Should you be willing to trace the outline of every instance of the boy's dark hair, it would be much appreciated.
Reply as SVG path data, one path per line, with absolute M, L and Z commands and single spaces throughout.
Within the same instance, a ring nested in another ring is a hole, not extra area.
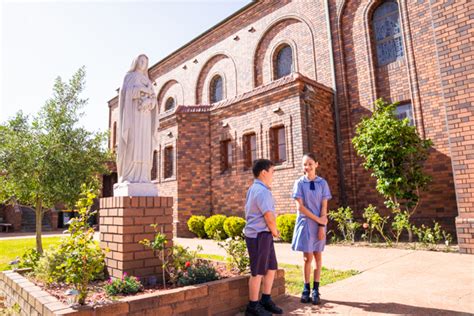
M 303 157 L 306 156 L 310 158 L 316 162 L 318 162 L 317 156 L 313 153 L 309 152 L 310 153 L 305 153 L 303 156 Z
M 274 164 L 273 162 L 267 159 L 258 159 L 253 162 L 253 164 L 252 171 L 255 178 L 258 178 L 261 172 L 264 170 L 268 171 Z

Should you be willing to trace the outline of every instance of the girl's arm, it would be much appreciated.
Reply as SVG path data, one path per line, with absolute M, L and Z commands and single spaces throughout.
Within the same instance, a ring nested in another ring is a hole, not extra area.
M 327 221 L 327 216 L 326 218 L 326 222 L 323 221 L 322 218 L 315 215 L 309 210 L 305 207 L 301 198 L 296 198 L 296 204 L 297 210 L 307 216 L 307 217 L 320 224 L 326 225 Z M 326 202 L 326 207 L 327 205 L 327 200 Z
M 320 219 L 324 221 L 326 223 L 320 223 L 319 226 L 323 226 L 323 227 L 319 227 L 318 234 L 318 240 L 324 240 L 326 237 L 326 233 L 325 229 L 323 229 L 324 226 L 326 226 L 328 221 L 327 216 L 327 208 L 328 200 L 324 199 L 322 202 L 321 210 Z
M 328 221 L 327 214 L 327 210 L 328 200 L 324 199 L 322 202 L 320 217 L 319 217 L 321 221 L 317 222 L 323 225 L 327 225 Z

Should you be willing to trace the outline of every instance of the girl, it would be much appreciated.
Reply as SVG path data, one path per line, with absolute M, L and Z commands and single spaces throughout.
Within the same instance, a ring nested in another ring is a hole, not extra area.
M 304 175 L 295 181 L 292 197 L 296 200 L 297 218 L 292 241 L 292 249 L 295 251 L 302 251 L 304 256 L 304 287 L 301 298 L 301 303 L 310 303 L 310 294 L 313 304 L 320 304 L 319 283 L 322 265 L 322 252 L 324 249 L 326 241 L 327 207 L 328 200 L 332 198 L 327 181 L 317 175 L 316 170 L 319 165 L 318 161 L 315 155 L 311 153 L 306 153 L 302 159 Z M 314 272 L 313 292 L 310 291 L 310 278 L 313 256 L 316 262 L 316 268 Z

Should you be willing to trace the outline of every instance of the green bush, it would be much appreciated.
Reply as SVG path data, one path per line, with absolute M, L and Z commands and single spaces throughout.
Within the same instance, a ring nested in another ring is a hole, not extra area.
M 143 290 L 143 286 L 140 282 L 138 278 L 133 276 L 128 276 L 125 272 L 122 279 L 109 279 L 108 284 L 105 285 L 105 289 L 106 293 L 110 296 L 120 294 L 134 294 L 138 292 Z
M 30 268 L 34 270 L 37 267 L 39 259 L 41 258 L 41 255 L 36 249 L 32 248 L 25 251 L 25 252 L 22 256 L 20 262 L 18 266 L 20 268 Z
M 67 259 L 67 255 L 64 251 L 63 247 L 51 247 L 50 249 L 46 250 L 40 258 L 34 270 L 35 276 L 48 284 L 54 283 L 64 282 L 66 277 L 65 270 L 63 264 Z
M 205 238 L 207 237 L 206 232 L 204 227 L 205 225 L 206 217 L 204 216 L 191 216 L 187 222 L 188 228 L 190 231 L 198 236 L 198 238 Z
M 336 222 L 338 230 L 342 233 L 343 239 L 344 241 L 348 241 L 354 243 L 355 241 L 355 236 L 356 232 L 362 225 L 354 220 L 353 216 L 353 212 L 350 207 L 341 207 L 336 210 L 329 211 L 328 216 L 330 219 Z
M 242 237 L 243 235 L 243 230 L 246 224 L 246 220 L 240 217 L 232 216 L 226 219 L 223 226 L 224 230 L 228 237 L 233 237 L 231 238 L 238 237 Z
M 277 228 L 280 233 L 280 236 L 283 241 L 287 242 L 291 242 L 292 240 L 295 225 L 296 221 L 296 214 L 282 214 L 284 215 L 279 215 L 276 220 Z
M 216 269 L 207 262 L 203 261 L 198 263 L 195 265 L 190 265 L 182 275 L 178 279 L 178 286 L 185 286 L 204 283 L 216 280 L 218 279 L 218 275 Z
M 204 228 L 207 235 L 209 237 L 216 240 L 223 240 L 227 238 L 228 237 L 225 231 L 223 226 L 225 221 L 227 217 L 224 215 L 214 215 L 206 219 Z
M 241 274 L 249 270 L 250 265 L 250 261 L 245 240 L 241 237 L 238 236 L 234 238 L 229 238 L 222 242 L 219 242 L 218 245 L 226 251 L 226 260 L 231 267 L 238 269 Z

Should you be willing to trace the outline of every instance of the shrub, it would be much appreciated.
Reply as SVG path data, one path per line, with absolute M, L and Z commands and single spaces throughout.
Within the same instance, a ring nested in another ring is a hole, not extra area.
M 122 279 L 109 279 L 108 283 L 105 287 L 106 294 L 110 296 L 120 294 L 134 294 L 138 292 L 143 290 L 143 286 L 140 282 L 138 278 L 133 276 L 128 276 L 125 272 Z
M 227 217 L 224 215 L 214 215 L 206 219 L 205 224 L 205 231 L 208 237 L 209 237 L 216 240 L 223 240 L 227 238 L 228 237 L 223 227 L 225 221 Z
M 291 242 L 292 240 L 295 225 L 296 221 L 296 214 L 282 214 L 284 215 L 279 215 L 276 220 L 277 228 L 280 233 L 280 236 L 283 241 L 287 242 Z
M 395 214 L 393 222 L 391 223 L 392 229 L 392 233 L 394 236 L 397 244 L 399 241 L 399 239 L 404 229 L 405 230 L 409 231 L 411 229 L 410 226 L 409 220 L 410 216 L 408 212 L 399 210 L 394 210 L 393 213 Z
M 34 270 L 35 276 L 39 279 L 49 284 L 55 282 L 57 283 L 65 281 L 65 274 L 64 267 L 61 265 L 67 260 L 67 256 L 62 247 L 52 247 L 45 251 L 42 256 L 39 260 L 37 266 Z
M 194 265 L 190 264 L 187 268 L 185 272 L 178 278 L 178 286 L 184 286 L 203 283 L 213 281 L 218 279 L 218 275 L 216 269 L 207 262 L 205 261 L 201 261 Z
M 83 185 L 82 190 L 81 197 L 77 203 L 79 217 L 72 219 L 68 229 L 69 235 L 63 239 L 60 247 L 62 252 L 67 255 L 65 260 L 59 267 L 64 270 L 65 280 L 67 284 L 73 284 L 79 293 L 78 300 L 79 304 L 84 304 L 87 296 L 89 282 L 98 277 L 103 275 L 105 267 L 105 256 L 98 244 L 94 240 L 94 229 L 90 227 L 88 220 L 95 213 L 90 211 L 90 209 L 97 195 Z
M 198 236 L 198 238 L 205 238 L 207 237 L 206 232 L 204 227 L 205 225 L 206 217 L 204 216 L 191 216 L 187 222 L 188 228 L 190 231 Z
M 41 255 L 36 249 L 32 248 L 25 251 L 25 252 L 22 256 L 19 263 L 18 267 L 21 268 L 29 268 L 34 269 L 36 268 L 41 257 Z
M 372 234 L 375 229 L 387 243 L 391 245 L 391 239 L 387 236 L 386 236 L 384 231 L 384 227 L 390 217 L 382 217 L 377 211 L 375 206 L 369 204 L 369 206 L 365 208 L 363 214 L 363 218 L 366 220 L 367 228 L 369 234 L 368 239 L 369 243 L 373 242 L 372 241 Z
M 452 240 L 451 235 L 442 229 L 440 223 L 433 221 L 435 227 L 427 227 L 423 224 L 419 227 L 412 226 L 414 233 L 418 236 L 418 241 L 422 243 L 422 245 L 429 249 L 435 249 L 438 243 L 440 243 L 444 238 L 447 248 Z
M 223 226 L 224 230 L 228 237 L 233 237 L 231 238 L 238 237 L 242 237 L 243 235 L 243 230 L 246 224 L 246 220 L 240 217 L 232 216 L 226 219 Z
M 238 236 L 234 238 L 228 238 L 223 242 L 219 242 L 218 245 L 223 248 L 226 252 L 226 259 L 229 264 L 233 267 L 238 269 L 240 273 L 244 273 L 249 269 L 250 263 L 249 257 L 245 240 L 241 237 Z
M 354 221 L 353 217 L 353 213 L 350 207 L 341 207 L 334 211 L 329 211 L 328 217 L 336 222 L 338 230 L 342 233 L 344 241 L 355 242 L 355 234 L 357 230 L 361 225 L 361 224 Z
M 202 246 L 198 245 L 197 250 L 191 251 L 190 252 L 189 247 L 184 247 L 180 245 L 175 245 L 170 249 L 168 251 L 169 253 L 166 266 L 165 266 L 169 279 L 172 284 L 177 285 L 179 277 L 183 275 L 183 271 L 185 271 L 188 266 L 197 264 L 197 256 L 200 251 L 202 251 Z
M 161 227 L 161 231 L 158 231 L 158 224 L 149 224 L 155 230 L 155 238 L 151 241 L 147 239 L 140 240 L 139 243 L 152 250 L 155 256 L 159 252 L 161 257 L 162 267 L 162 279 L 164 288 L 166 288 L 166 278 L 165 269 L 168 262 L 169 256 L 166 256 L 165 249 L 167 242 L 166 236 L 163 232 L 163 226 Z

